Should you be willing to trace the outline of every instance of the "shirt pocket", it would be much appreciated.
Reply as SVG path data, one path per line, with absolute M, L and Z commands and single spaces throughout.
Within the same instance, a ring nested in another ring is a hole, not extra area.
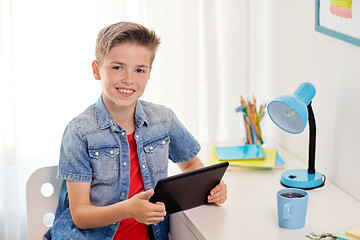
M 117 147 L 101 147 L 103 148 L 99 148 L 89 149 L 90 162 L 91 162 L 93 169 L 93 179 L 95 179 L 101 181 L 109 181 L 113 179 L 117 179 L 119 176 L 119 158 L 118 160 L 119 152 L 119 148 Z
M 146 158 L 151 170 L 154 174 L 162 173 L 166 171 L 167 171 L 169 155 L 169 149 L 170 137 L 167 135 L 153 140 L 145 144 L 144 145 L 144 149 Z

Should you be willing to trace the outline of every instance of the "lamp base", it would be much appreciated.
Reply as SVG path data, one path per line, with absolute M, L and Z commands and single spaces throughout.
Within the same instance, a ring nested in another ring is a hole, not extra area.
M 318 172 L 316 172 L 313 174 L 309 174 L 307 169 L 291 169 L 293 170 L 288 170 L 282 173 L 281 182 L 282 185 L 286 187 L 293 188 L 308 189 L 312 189 L 323 186 L 325 182 L 325 176 Z M 323 179 L 324 176 L 324 181 Z

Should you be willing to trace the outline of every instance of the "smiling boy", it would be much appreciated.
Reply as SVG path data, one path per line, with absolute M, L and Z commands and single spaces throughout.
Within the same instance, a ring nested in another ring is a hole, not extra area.
M 48 239 L 168 239 L 168 220 L 164 203 L 154 204 L 148 201 L 158 180 L 167 176 L 168 159 L 176 163 L 184 171 L 194 170 L 204 166 L 197 156 L 201 146 L 180 122 L 171 110 L 165 107 L 144 101 L 139 99 L 145 89 L 150 76 L 152 64 L 160 41 L 154 32 L 138 24 L 126 22 L 121 22 L 109 26 L 100 31 L 96 44 L 96 59 L 92 64 L 94 77 L 101 82 L 102 93 L 98 101 L 72 120 L 65 130 L 61 147 L 58 173 L 58 177 L 64 179 L 60 195 L 59 203 L 53 226 L 45 236 Z M 227 195 L 226 185 L 222 182 L 211 191 L 208 201 L 219 204 L 226 201 Z

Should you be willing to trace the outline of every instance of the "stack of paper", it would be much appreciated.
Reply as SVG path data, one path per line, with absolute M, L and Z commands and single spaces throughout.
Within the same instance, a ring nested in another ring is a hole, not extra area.
M 285 164 L 285 163 L 275 149 L 270 149 L 262 148 L 258 145 L 254 146 L 242 145 L 244 146 L 222 147 L 213 147 L 209 161 L 209 164 L 216 164 L 220 162 L 228 161 L 230 166 L 256 167 L 263 168 L 272 168 L 276 166 L 281 166 Z
M 344 229 L 343 229 L 332 236 L 337 237 L 338 240 L 356 240 L 360 239 L 360 228 L 355 227 L 348 227 Z
M 254 144 L 245 144 L 247 145 L 233 146 L 220 147 L 216 147 L 215 146 L 217 155 L 220 160 L 227 160 L 258 159 L 264 159 L 265 155 L 260 145 Z

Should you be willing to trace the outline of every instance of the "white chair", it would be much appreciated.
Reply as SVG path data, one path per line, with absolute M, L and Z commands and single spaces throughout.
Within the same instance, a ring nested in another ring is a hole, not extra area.
M 50 227 L 52 226 L 58 202 L 62 181 L 61 179 L 57 179 L 57 166 L 51 166 L 38 169 L 30 176 L 27 182 L 26 189 L 27 218 L 28 224 L 28 240 L 38 240 L 43 239 L 43 236 Z

